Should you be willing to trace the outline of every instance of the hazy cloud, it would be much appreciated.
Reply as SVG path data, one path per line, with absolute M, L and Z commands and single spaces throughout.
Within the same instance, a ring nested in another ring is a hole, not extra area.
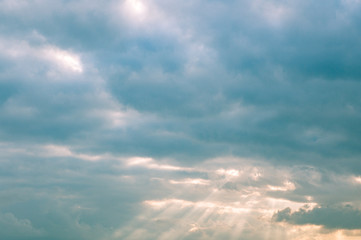
M 278 239 L 337 239 L 338 235 L 345 239 L 360 235 L 358 223 L 360 210 L 361 102 L 359 96 L 361 87 L 360 2 L 356 0 L 339 0 L 327 2 L 301 1 L 201 0 L 172 2 L 163 0 L 49 1 L 40 0 L 18 1 L 0 0 L 0 226 L 7 229 L 0 237 L 11 239 L 121 239 L 268 239 L 272 236 Z

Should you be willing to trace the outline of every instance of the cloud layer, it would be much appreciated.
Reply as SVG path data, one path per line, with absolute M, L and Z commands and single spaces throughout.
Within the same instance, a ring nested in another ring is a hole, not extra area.
M 359 93 L 361 89 L 360 2 L 356 0 L 340 0 L 328 2 L 298 1 L 201 0 L 172 2 L 162 0 L 52 1 L 36 0 L 22 1 L 0 0 L 0 195 L 0 229 L 8 229 L 0 236 L 7 239 L 237 239 L 351 239 L 359 237 L 361 156 L 361 104 Z

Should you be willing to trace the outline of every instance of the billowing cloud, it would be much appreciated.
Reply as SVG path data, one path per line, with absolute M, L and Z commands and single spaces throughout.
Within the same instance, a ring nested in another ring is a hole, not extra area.
M 285 209 L 277 212 L 273 217 L 275 221 L 285 221 L 294 224 L 302 225 L 303 224 L 308 224 L 321 225 L 327 228 L 334 229 L 361 229 L 361 210 L 356 209 L 349 205 L 342 207 L 341 206 L 335 207 L 317 207 L 309 210 L 302 208 L 295 212 L 291 212 L 290 208 Z
M 360 0 L 316 1 L 204 0 L 169 2 L 164 0 L 50 1 L 38 0 L 18 1 L 0 0 L 0 213 L 0 228 L 8 229 L 0 237 L 8 239 L 150 239 L 351 239 L 360 237 L 359 214 L 360 209 L 361 105 L 359 94 L 361 87 Z

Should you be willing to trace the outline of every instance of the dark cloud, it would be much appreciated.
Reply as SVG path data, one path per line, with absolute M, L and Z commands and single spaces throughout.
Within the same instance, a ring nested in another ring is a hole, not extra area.
M 190 204 L 206 199 L 205 193 L 212 195 L 211 191 L 197 189 L 193 197 L 187 195 L 188 189 L 165 184 L 171 180 L 181 182 L 186 178 L 199 178 L 220 182 L 214 189 L 230 194 L 243 193 L 242 189 L 259 193 L 264 197 L 292 203 L 313 202 L 323 207 L 293 212 L 287 209 L 276 214 L 274 219 L 299 225 L 309 223 L 332 228 L 359 229 L 358 225 L 350 222 L 359 218 L 357 208 L 336 207 L 348 201 L 358 207 L 360 193 L 357 178 L 361 173 L 359 161 L 361 154 L 361 101 L 359 95 L 361 88 L 360 3 L 353 0 L 339 0 L 326 2 L 302 1 L 207 1 L 201 0 L 173 2 L 162 0 L 112 0 L 99 2 L 87 0 L 73 1 L 58 0 L 50 2 L 42 0 L 18 1 L 0 0 L 0 149 L 1 177 L 6 183 L 0 193 L 4 198 L 0 219 L 1 228 L 19 228 L 18 235 L 4 234 L 7 239 L 20 239 L 27 234 L 29 238 L 56 238 L 60 225 L 69 229 L 66 239 L 111 239 L 110 233 L 119 228 L 135 239 L 143 233 L 124 228 L 128 221 L 143 222 L 145 232 L 153 226 L 146 220 L 134 220 L 135 216 L 154 216 L 139 212 L 143 200 L 178 197 Z M 165 173 L 156 163 L 133 169 L 119 170 L 114 158 L 141 156 L 176 163 L 183 167 L 203 166 L 202 171 Z M 246 171 L 254 171 L 259 178 L 226 177 L 214 179 L 210 173 L 216 169 L 239 170 L 246 163 L 230 160 L 229 156 L 262 161 Z M 200 228 L 182 236 L 186 238 L 218 238 L 212 230 Z M 46 159 L 41 149 L 51 145 L 72 147 L 52 149 L 64 155 Z M 115 178 L 136 175 L 137 183 L 119 183 Z M 265 238 L 246 227 L 243 234 L 255 239 Z M 327 221 L 327 213 L 332 218 L 339 213 L 345 223 Z M 207 165 L 210 159 L 223 159 L 220 165 Z M 273 179 L 270 173 L 258 173 L 257 168 L 277 173 Z M 79 161 L 93 159 L 102 156 L 101 161 L 94 163 Z M 223 232 L 234 231 L 217 226 L 224 230 L 219 236 L 229 236 Z M 170 227 L 154 220 L 163 229 Z M 207 229 L 216 226 L 203 222 Z M 188 225 L 184 223 L 183 231 L 189 231 Z M 176 215 L 165 214 L 166 220 Z M 54 198 L 65 193 L 65 198 Z M 73 210 L 78 205 L 85 209 Z M 69 154 L 70 149 L 79 155 Z
M 284 221 L 293 224 L 301 225 L 308 224 L 321 225 L 326 228 L 333 229 L 361 229 L 361 211 L 358 210 L 349 205 L 344 206 L 334 207 L 324 206 L 326 207 L 317 207 L 311 210 L 309 210 L 302 208 L 295 212 L 291 212 L 291 209 L 289 208 L 279 211 L 273 216 L 273 219 L 278 222 Z
M 3 114 L 1 131 L 6 138 L 11 131 L 20 138 L 46 138 L 53 141 L 67 141 L 72 138 L 73 144 L 82 145 L 78 139 L 85 135 L 101 151 L 116 151 L 121 148 L 126 154 L 140 153 L 152 156 L 175 156 L 185 159 L 201 160 L 212 155 L 232 154 L 242 156 L 261 155 L 284 163 L 288 161 L 313 164 L 337 168 L 341 157 L 349 163 L 341 166 L 359 172 L 352 159 L 360 155 L 359 126 L 359 114 L 360 102 L 358 98 L 359 80 L 358 15 L 352 2 L 335 2 L 324 4 L 309 2 L 273 2 L 235 1 L 219 2 L 215 1 L 171 4 L 161 1 L 150 1 L 143 16 L 129 8 L 129 2 L 106 1 L 100 4 L 87 1 L 73 2 L 58 1 L 52 6 L 38 2 L 12 5 L 4 1 L 2 28 L 9 42 L 22 40 L 18 51 L 33 51 L 29 56 L 14 58 L 2 57 L 3 74 L 1 100 L 6 105 L 8 100 L 20 99 L 19 104 L 25 103 L 39 112 L 36 116 L 20 118 Z M 157 117 L 156 123 L 135 126 L 125 134 L 117 132 L 103 132 L 103 122 L 97 118 L 81 117 L 87 112 L 104 107 L 110 103 L 96 98 L 101 91 L 112 95 L 116 101 L 128 108 Z M 85 70 L 80 76 L 62 75 L 56 78 L 67 79 L 68 83 L 52 83 L 54 77 L 48 75 L 54 66 L 31 54 L 48 44 L 80 55 Z M 104 84 L 93 84 L 95 78 L 101 78 Z M 158 132 L 169 132 L 171 135 L 153 134 L 154 130 Z M 322 14 L 314 9 L 323 9 Z M 58 96 L 56 101 L 52 100 L 54 95 Z M 20 126 L 32 126 L 24 129 Z

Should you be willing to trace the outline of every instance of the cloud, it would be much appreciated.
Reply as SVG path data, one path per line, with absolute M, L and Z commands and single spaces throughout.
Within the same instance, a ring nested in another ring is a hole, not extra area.
M 31 222 L 27 219 L 19 219 L 11 213 L 1 213 L 0 216 L 0 224 L 2 231 L 1 236 L 7 239 L 37 239 L 37 237 L 41 237 L 43 234 L 43 230 L 37 229 L 33 227 Z
M 361 144 L 360 137 L 361 103 L 359 99 L 360 80 L 360 0 L 339 0 L 328 2 L 301 1 L 201 0 L 172 2 L 163 0 L 53 1 L 36 0 L 22 1 L 0 0 L 0 141 L 1 217 L 12 223 L 14 228 L 25 229 L 39 239 L 204 239 L 268 239 L 272 236 L 278 239 L 345 239 L 360 235 L 358 226 L 350 222 L 358 217 L 361 167 L 359 163 Z M 344 223 L 328 221 L 327 216 L 343 215 Z M 59 226 L 70 231 L 60 235 Z M 306 204 L 311 207 L 306 210 L 301 207 Z
M 360 225 L 361 215 L 361 210 L 356 209 L 349 205 L 344 206 L 332 207 L 324 206 L 326 207 L 317 207 L 309 210 L 302 208 L 292 213 L 290 208 L 285 209 L 277 212 L 273 217 L 274 220 L 279 222 L 284 221 L 294 224 L 300 225 L 309 224 L 321 225 L 326 228 L 333 229 L 361 229 L 361 223 Z
M 358 136 L 359 106 L 356 95 L 359 87 L 357 57 L 357 14 L 351 10 L 359 7 L 358 2 L 342 1 L 335 3 L 291 2 L 229 1 L 225 2 L 210 1 L 170 4 L 165 1 L 106 1 L 100 4 L 85 0 L 76 2 L 57 1 L 51 6 L 41 1 L 11 3 L 3 1 L 3 21 L 2 56 L 1 101 L 11 110 L 27 117 L 15 127 L 10 125 L 2 130 L 6 136 L 6 129 L 20 129 L 19 125 L 34 125 L 34 131 L 22 130 L 18 138 L 43 138 L 45 134 L 51 140 L 71 138 L 72 144 L 83 145 L 79 134 L 86 134 L 90 152 L 97 146 L 99 153 L 110 152 L 157 157 L 169 157 L 191 161 L 201 161 L 207 158 L 231 154 L 243 157 L 267 157 L 283 164 L 291 162 L 314 164 L 336 169 L 340 166 L 356 173 L 360 170 L 354 162 L 360 154 Z M 103 125 L 122 126 L 122 131 L 104 131 Z M 43 119 L 47 119 L 43 133 L 36 125 Z M 54 126 L 62 126 L 62 133 L 51 133 Z M 33 97 L 32 88 L 37 88 L 37 98 Z M 44 116 L 44 112 L 52 113 L 55 118 Z M 325 9 L 321 15 L 312 9 Z M 65 116 L 65 122 L 59 123 L 60 116 Z M 339 164 L 340 157 L 349 164 Z M 5 121 L 18 122 L 14 117 Z M 54 95 L 58 101 L 50 101 Z M 57 103 L 65 103 L 61 109 Z M 99 115 L 110 120 L 99 119 Z M 99 98 L 101 94 L 109 99 Z M 128 122 L 135 122 L 130 128 Z M 27 9 L 27 14 L 20 14 Z
M 76 147 L 53 145 L 22 145 L 3 142 L 0 145 L 0 160 L 3 167 L 0 173 L 3 189 L 0 193 L 2 211 L 16 216 L 40 231 L 36 239 L 71 239 L 75 236 L 81 239 L 147 239 L 152 238 L 193 239 L 218 239 L 222 236 L 227 238 L 264 239 L 277 233 L 280 239 L 296 239 L 301 235 L 310 236 L 310 234 L 326 239 L 332 239 L 336 237 L 330 233 L 323 233 L 320 228 L 299 229 L 297 224 L 290 228 L 271 220 L 284 209 L 290 208 L 291 212 L 299 212 L 301 207 L 308 205 L 310 210 L 315 211 L 314 216 L 323 217 L 314 209 L 325 204 L 331 197 L 336 205 L 348 201 L 355 205 L 359 204 L 359 199 L 355 191 L 357 176 L 340 175 L 305 166 L 276 167 L 263 160 L 224 157 L 208 160 L 190 167 L 181 162 L 168 159 L 159 159 L 140 157 L 126 157 L 108 154 L 100 155 L 84 152 Z M 338 214 L 344 213 L 345 219 L 352 215 L 346 207 L 334 210 Z M 334 191 L 340 192 L 341 197 L 335 198 Z M 354 229 L 352 224 L 345 223 L 348 229 Z M 290 236 L 299 230 L 301 233 Z M 65 234 L 62 229 L 68 229 Z
M 27 59 L 34 61 L 40 60 L 44 64 L 48 63 L 52 63 L 60 69 L 57 69 L 66 72 L 83 73 L 83 65 L 78 55 L 69 51 L 64 50 L 54 46 L 46 44 L 46 39 L 42 36 L 35 32 L 32 33 L 31 38 L 35 39 L 41 42 L 43 46 L 32 46 L 26 41 L 20 41 L 12 39 L 0 39 L 0 46 L 2 51 L 2 55 L 8 58 L 8 60 L 15 62 L 20 62 Z

